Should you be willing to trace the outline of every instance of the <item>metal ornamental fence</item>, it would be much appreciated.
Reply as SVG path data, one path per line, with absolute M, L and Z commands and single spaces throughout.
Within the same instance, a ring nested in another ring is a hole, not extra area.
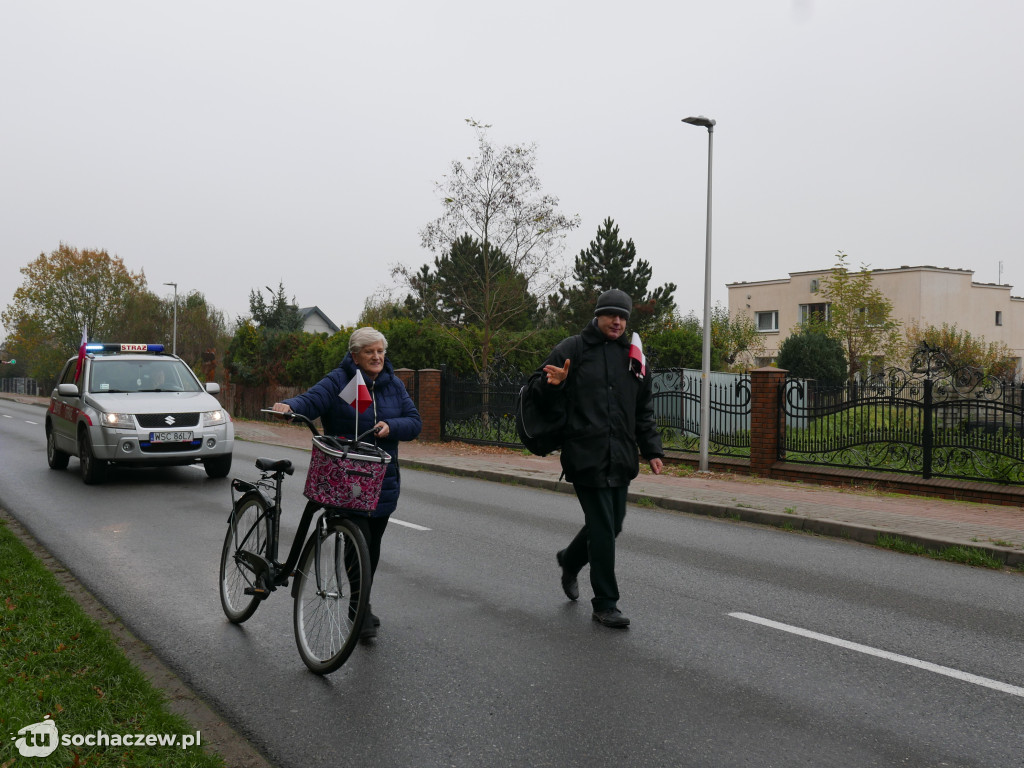
M 442 440 L 456 440 L 470 443 L 496 445 L 521 448 L 514 422 L 514 405 L 516 394 L 529 377 L 525 374 L 492 374 L 488 376 L 455 377 L 445 369 L 442 379 Z
M 939 351 L 924 346 L 915 356 L 910 370 L 890 368 L 861 382 L 833 388 L 818 387 L 812 382 L 788 380 L 780 387 L 779 401 L 788 423 L 781 443 L 779 458 L 791 462 L 917 474 L 924 478 L 941 477 L 1008 483 L 1024 482 L 1024 401 L 1022 387 L 986 376 L 974 368 L 954 368 Z
M 700 391 L 701 371 L 677 368 L 655 372 L 652 384 L 654 407 L 664 447 L 671 450 L 698 452 L 700 429 Z M 712 372 L 709 379 L 710 413 L 709 451 L 717 455 L 750 456 L 751 384 L 749 375 Z
M 521 448 L 514 422 L 514 398 L 528 377 L 527 373 L 497 374 L 486 377 L 456 377 L 446 371 L 443 377 L 442 439 Z M 700 415 L 700 372 L 689 369 L 666 369 L 655 372 L 652 383 L 654 408 L 665 447 L 672 450 L 698 451 Z M 712 423 L 709 450 L 720 455 L 748 455 L 750 444 L 750 378 L 745 375 L 713 373 L 710 382 Z

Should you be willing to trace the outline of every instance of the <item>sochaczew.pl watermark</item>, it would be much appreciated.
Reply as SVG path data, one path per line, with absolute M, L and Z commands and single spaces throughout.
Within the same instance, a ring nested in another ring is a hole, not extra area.
M 22 757 L 46 757 L 53 753 L 59 746 L 80 747 L 178 747 L 188 749 L 201 746 L 201 734 L 198 730 L 193 734 L 160 734 L 110 733 L 100 730 L 93 733 L 81 734 L 59 734 L 55 722 L 47 716 L 44 720 L 21 728 L 12 738 Z

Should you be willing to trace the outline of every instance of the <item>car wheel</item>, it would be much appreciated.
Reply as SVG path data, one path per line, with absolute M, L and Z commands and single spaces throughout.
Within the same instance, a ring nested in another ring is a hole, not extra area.
M 222 478 L 227 476 L 230 471 L 232 460 L 232 454 L 204 460 L 204 468 L 209 478 Z
M 107 462 L 96 458 L 92 452 L 91 445 L 87 432 L 83 431 L 79 438 L 79 451 L 80 469 L 83 481 L 90 485 L 102 483 L 106 476 Z
M 69 463 L 70 455 L 56 447 L 55 437 L 51 428 L 48 426 L 46 433 L 46 449 L 48 465 L 51 469 L 58 470 L 66 469 Z

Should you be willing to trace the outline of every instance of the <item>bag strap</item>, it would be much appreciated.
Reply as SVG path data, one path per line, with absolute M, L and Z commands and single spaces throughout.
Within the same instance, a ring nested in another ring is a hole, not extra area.
M 573 383 L 573 391 L 568 390 L 570 383 L 569 379 L 575 381 L 576 371 L 582 348 L 582 335 L 576 334 L 573 338 L 575 349 L 575 354 L 570 353 L 570 374 L 566 381 L 566 425 L 568 426 L 571 422 L 572 413 L 575 405 L 574 388 Z M 564 466 L 556 482 L 561 482 L 565 476 Z

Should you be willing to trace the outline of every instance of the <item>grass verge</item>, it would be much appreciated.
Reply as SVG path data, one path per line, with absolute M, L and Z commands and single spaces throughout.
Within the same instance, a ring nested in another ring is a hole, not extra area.
M 0 699 L 0 729 L 9 735 L 0 747 L 0 768 L 22 764 L 18 742 L 19 730 L 48 719 L 56 726 L 49 737 L 25 735 L 26 745 L 57 746 L 51 753 L 25 757 L 34 766 L 108 766 L 184 768 L 224 768 L 221 757 L 204 752 L 200 745 L 182 746 L 183 741 L 198 737 L 192 725 L 166 708 L 166 699 L 121 652 L 110 632 L 89 617 L 31 552 L 0 521 L 0 679 L 4 691 Z M 134 744 L 139 740 L 176 737 L 177 745 Z
M 1005 566 L 1002 562 L 984 551 L 973 547 L 953 546 L 940 549 L 929 549 L 924 546 L 893 535 L 882 534 L 877 537 L 876 544 L 880 547 L 903 553 L 928 557 L 934 559 L 999 570 Z

